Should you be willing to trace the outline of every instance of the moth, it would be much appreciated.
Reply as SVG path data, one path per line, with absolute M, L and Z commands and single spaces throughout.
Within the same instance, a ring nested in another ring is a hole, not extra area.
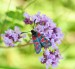
M 45 38 L 42 34 L 38 33 L 37 31 L 31 30 L 33 43 L 34 43 L 34 47 L 37 54 L 39 54 L 41 50 L 42 47 L 47 48 L 50 46 L 51 46 L 51 42 Z

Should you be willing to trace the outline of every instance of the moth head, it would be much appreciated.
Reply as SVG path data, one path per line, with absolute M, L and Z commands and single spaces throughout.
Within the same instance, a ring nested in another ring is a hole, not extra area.
M 31 30 L 32 35 L 36 37 L 37 36 L 37 32 L 33 30 Z

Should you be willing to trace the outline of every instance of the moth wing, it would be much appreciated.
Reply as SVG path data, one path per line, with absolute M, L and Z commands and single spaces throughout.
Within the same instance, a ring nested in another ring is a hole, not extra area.
M 39 41 L 39 38 L 37 37 L 33 37 L 33 41 L 35 50 L 37 54 L 39 54 L 41 50 L 41 45 Z
M 40 42 L 42 45 L 43 46 L 46 48 L 50 47 L 51 46 L 51 42 L 42 35 L 41 34 L 41 38 Z

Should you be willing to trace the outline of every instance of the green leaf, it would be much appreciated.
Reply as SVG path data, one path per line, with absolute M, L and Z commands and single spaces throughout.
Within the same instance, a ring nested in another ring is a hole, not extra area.
M 6 13 L 7 16 L 14 19 L 16 14 L 15 13 L 14 11 L 10 11 Z
M 19 26 L 17 27 L 23 28 L 23 25 L 19 24 L 20 23 L 15 23 L 14 26 Z
M 11 18 L 16 20 L 16 19 L 20 21 L 23 20 L 24 20 L 23 13 L 23 11 L 10 11 L 6 13 L 7 16 Z

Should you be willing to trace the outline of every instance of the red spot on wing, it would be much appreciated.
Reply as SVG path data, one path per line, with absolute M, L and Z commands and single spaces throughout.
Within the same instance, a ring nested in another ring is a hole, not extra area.
M 38 45 L 36 45 L 35 48 L 38 49 Z
M 36 37 L 32 36 L 32 39 L 35 40 L 36 40 Z
M 41 42 L 45 42 L 45 39 L 43 38 L 42 37 Z
M 39 43 L 38 42 L 34 42 L 35 46 L 36 44 L 35 49 L 39 50 L 38 49 L 39 47 Z
M 48 42 L 48 40 L 45 41 Z
M 38 42 L 34 42 L 35 45 L 39 45 L 39 43 Z
M 38 37 L 42 36 L 40 35 L 42 34 L 38 33 Z

